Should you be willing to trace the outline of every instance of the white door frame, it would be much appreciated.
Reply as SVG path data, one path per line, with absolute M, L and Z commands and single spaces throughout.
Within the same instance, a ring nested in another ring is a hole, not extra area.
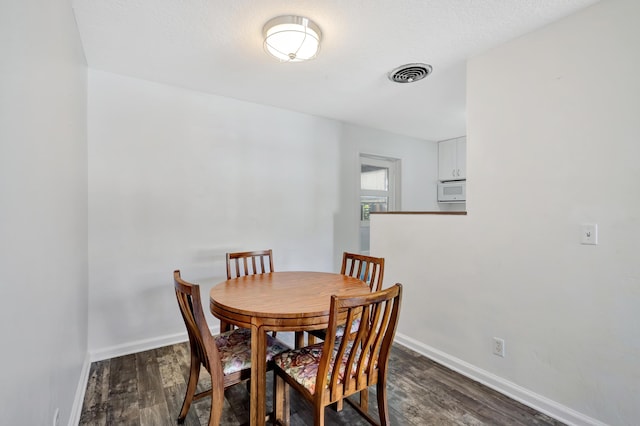
M 359 245 L 360 253 L 365 254 L 369 254 L 369 248 L 365 246 L 364 236 L 368 240 L 370 224 L 369 220 L 362 220 L 361 196 L 375 196 L 386 197 L 388 201 L 387 207 L 387 211 L 396 211 L 400 209 L 400 161 L 399 159 L 369 154 L 359 153 L 358 174 L 360 177 L 363 164 L 381 167 L 388 169 L 388 183 L 386 191 L 376 190 L 363 190 L 361 187 L 361 179 L 358 179 L 358 210 L 360 215 L 359 238 Z

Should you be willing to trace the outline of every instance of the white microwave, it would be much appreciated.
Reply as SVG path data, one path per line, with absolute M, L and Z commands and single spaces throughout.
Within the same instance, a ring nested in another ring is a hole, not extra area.
M 444 182 L 438 183 L 438 187 L 437 191 L 438 195 L 438 202 L 449 203 L 466 202 L 466 181 L 452 181 L 450 182 Z

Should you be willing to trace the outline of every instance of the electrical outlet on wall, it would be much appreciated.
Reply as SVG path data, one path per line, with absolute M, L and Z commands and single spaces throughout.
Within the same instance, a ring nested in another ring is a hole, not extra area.
M 583 224 L 581 227 L 581 244 L 586 245 L 598 245 L 598 224 Z
M 493 340 L 493 353 L 498 356 L 503 357 L 505 357 L 505 343 L 504 339 L 496 337 L 494 337 Z

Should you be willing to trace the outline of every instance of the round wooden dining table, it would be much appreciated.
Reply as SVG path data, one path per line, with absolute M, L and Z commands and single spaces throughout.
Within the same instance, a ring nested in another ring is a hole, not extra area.
M 345 296 L 369 293 L 370 289 L 364 281 L 340 274 L 319 272 L 273 272 L 262 274 L 250 275 L 224 281 L 214 286 L 210 292 L 210 309 L 213 315 L 226 323 L 252 329 L 251 346 L 252 366 L 251 370 L 250 425 L 264 425 L 266 416 L 266 331 L 307 331 L 327 328 L 328 323 L 331 295 Z

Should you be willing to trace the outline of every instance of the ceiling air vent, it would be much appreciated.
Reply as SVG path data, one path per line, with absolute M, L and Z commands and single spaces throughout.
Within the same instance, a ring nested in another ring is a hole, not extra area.
M 420 80 L 424 78 L 432 72 L 432 66 L 427 64 L 417 63 L 413 63 L 409 64 L 403 65 L 393 70 L 388 74 L 388 78 L 392 81 L 398 83 L 411 83 Z

